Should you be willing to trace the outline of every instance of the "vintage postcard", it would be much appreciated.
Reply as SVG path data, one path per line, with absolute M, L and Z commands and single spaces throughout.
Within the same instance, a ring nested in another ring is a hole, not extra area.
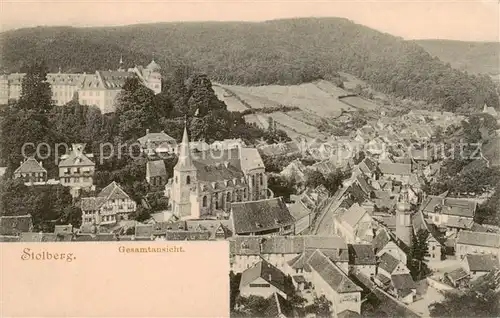
M 443 1 L 341 0 L 227 1 L 98 1 L 1 0 L 0 9 L 0 317 L 257 317 L 296 318 L 329 317 L 500 317 L 500 4 L 493 0 Z

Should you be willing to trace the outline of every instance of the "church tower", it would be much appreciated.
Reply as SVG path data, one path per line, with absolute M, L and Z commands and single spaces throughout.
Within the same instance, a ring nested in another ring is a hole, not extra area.
M 119 67 L 117 71 L 123 72 L 124 70 L 125 72 L 123 65 L 123 58 L 124 57 L 120 56 Z
M 191 204 L 190 199 L 191 190 L 196 186 L 197 180 L 197 171 L 192 161 L 188 135 L 187 132 L 186 123 L 185 125 L 182 142 L 180 146 L 178 161 L 174 169 L 172 192 L 172 207 L 174 215 L 180 218 L 185 218 L 191 216 Z
M 408 188 L 406 184 L 401 191 L 399 201 L 397 204 L 396 213 L 396 236 L 404 243 L 408 246 L 412 245 L 413 234 L 411 206 L 409 202 Z

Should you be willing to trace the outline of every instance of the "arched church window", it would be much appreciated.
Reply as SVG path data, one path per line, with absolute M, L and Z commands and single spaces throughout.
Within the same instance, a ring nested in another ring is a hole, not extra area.
M 259 178 L 260 185 L 263 185 L 263 175 L 261 174 L 260 173 Z
M 188 184 L 189 186 L 191 179 L 189 175 L 186 177 L 186 184 Z
M 207 205 L 207 198 L 206 194 L 203 198 L 203 202 L 202 203 L 203 207 L 206 207 Z

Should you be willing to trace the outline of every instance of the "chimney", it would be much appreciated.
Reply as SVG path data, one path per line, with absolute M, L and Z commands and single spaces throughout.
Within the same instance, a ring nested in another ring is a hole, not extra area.
M 272 275 L 270 274 L 268 274 L 268 280 L 271 281 L 272 281 Z

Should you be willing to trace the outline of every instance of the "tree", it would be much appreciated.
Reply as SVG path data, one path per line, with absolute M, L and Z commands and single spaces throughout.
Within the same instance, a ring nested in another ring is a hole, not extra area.
M 154 92 L 140 83 L 138 78 L 133 77 L 126 80 L 122 90 L 120 92 L 117 97 L 117 106 L 116 111 L 119 121 L 119 134 L 124 141 L 134 141 L 143 135 L 146 127 L 154 128 L 158 127 L 157 114 L 155 114 L 156 106 Z
M 323 185 L 327 182 L 325 182 L 325 178 L 322 173 L 316 170 L 310 170 L 306 172 L 306 186 L 314 188 L 318 187 L 319 185 Z
M 430 308 L 430 313 L 431 317 L 498 317 L 500 314 L 500 294 L 498 291 L 498 279 L 494 276 L 498 273 L 492 273 L 479 278 L 477 282 L 468 290 L 464 292 L 452 292 L 452 291 L 445 293 L 445 298 L 442 302 L 433 304 Z
M 324 295 L 320 295 L 322 296 L 314 298 L 314 303 L 306 307 L 306 313 L 312 313 L 316 315 L 316 317 L 326 318 L 327 317 L 331 317 L 332 313 L 331 306 L 332 306 L 332 302 L 327 299 Z
M 412 276 L 413 280 L 419 280 L 426 276 L 430 272 L 427 266 L 425 257 L 429 256 L 428 251 L 428 242 L 429 232 L 424 230 L 420 229 L 415 236 L 413 242 L 412 246 L 410 248 L 410 252 L 408 260 L 408 267 Z
M 342 185 L 343 181 L 345 178 L 344 174 L 339 168 L 335 171 L 330 173 L 326 176 L 324 184 L 325 188 L 329 191 L 330 195 L 332 195 L 337 192 L 337 191 Z
M 285 201 L 289 201 L 290 197 L 291 194 L 295 194 L 296 190 L 294 186 L 294 182 L 281 177 L 282 176 L 276 175 L 271 175 L 268 180 L 268 188 L 273 192 L 275 197 L 283 197 Z
M 48 113 L 53 107 L 51 86 L 47 81 L 47 76 L 48 70 L 45 62 L 35 62 L 30 64 L 25 75 L 22 80 L 21 87 L 21 93 L 17 104 L 17 108 L 27 110 L 33 110 L 40 113 Z

